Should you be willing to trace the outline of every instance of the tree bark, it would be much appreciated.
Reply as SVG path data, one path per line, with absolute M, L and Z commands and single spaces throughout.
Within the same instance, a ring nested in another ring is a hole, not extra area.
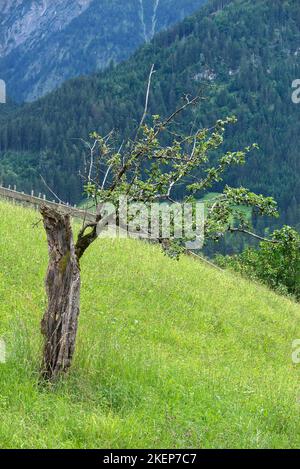
M 51 381 L 55 380 L 60 374 L 65 372 L 69 369 L 74 354 L 80 306 L 80 270 L 79 261 L 75 251 L 73 235 L 69 216 L 47 206 L 42 206 L 40 210 L 43 217 L 44 226 L 47 234 L 49 255 L 49 262 L 46 280 L 46 291 L 48 299 L 48 305 L 41 324 L 42 333 L 45 339 L 42 368 L 41 372 L 44 379 Z

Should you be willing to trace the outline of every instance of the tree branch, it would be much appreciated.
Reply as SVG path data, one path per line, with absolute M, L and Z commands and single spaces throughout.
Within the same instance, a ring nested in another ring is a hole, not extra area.
M 274 240 L 263 237 L 260 236 L 254 233 L 242 228 L 229 228 L 229 231 L 233 233 L 234 232 L 238 232 L 249 235 L 250 236 L 261 241 L 270 243 L 275 244 L 279 244 L 279 242 L 278 240 Z
M 140 130 L 144 122 L 147 115 L 148 110 L 149 98 L 151 86 L 152 77 L 155 72 L 154 67 L 154 63 L 151 68 L 149 76 L 148 81 L 146 96 L 145 103 L 144 112 L 139 125 L 138 128 L 136 138 L 137 138 L 139 130 Z

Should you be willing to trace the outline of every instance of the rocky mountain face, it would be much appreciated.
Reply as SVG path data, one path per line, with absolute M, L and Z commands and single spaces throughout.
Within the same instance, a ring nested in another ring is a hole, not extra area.
M 59 31 L 65 27 L 75 18 L 83 12 L 90 4 L 92 0 L 36 0 L 2 0 L 1 4 L 2 15 L 0 35 L 0 56 L 5 57 L 17 47 L 29 40 L 31 46 L 35 46 L 38 41 L 51 32 Z
M 0 77 L 6 81 L 9 96 L 18 101 L 34 100 L 52 90 L 67 79 L 84 74 L 88 74 L 105 67 L 112 61 L 117 62 L 124 60 L 142 43 L 151 39 L 155 33 L 182 19 L 199 8 L 207 0 L 0 0 Z

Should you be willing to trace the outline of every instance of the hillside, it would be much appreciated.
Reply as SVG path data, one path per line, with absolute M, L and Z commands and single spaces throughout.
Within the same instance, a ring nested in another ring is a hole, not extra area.
M 257 141 L 260 147 L 244 168 L 232 170 L 226 182 L 234 186 L 244 185 L 254 191 L 275 197 L 279 201 L 282 217 L 280 221 L 299 227 L 300 213 L 299 107 L 291 102 L 292 81 L 300 75 L 299 57 L 300 41 L 300 13 L 298 0 L 276 1 L 260 0 L 212 0 L 200 12 L 169 31 L 157 35 L 151 43 L 143 47 L 128 61 L 99 74 L 69 81 L 55 92 L 14 112 L 10 118 L 2 118 L 0 129 L 0 179 L 7 184 L 16 184 L 22 190 L 29 191 L 33 188 L 39 191 L 41 187 L 40 173 L 63 200 L 78 202 L 82 196 L 82 179 L 77 175 L 84 162 L 84 149 L 77 138 L 87 138 L 91 130 L 97 130 L 104 135 L 114 129 L 120 139 L 130 134 L 143 113 L 145 90 L 151 64 L 155 64 L 156 70 L 150 100 L 150 112 L 165 115 L 174 110 L 184 93 L 202 93 L 207 98 L 193 114 L 187 113 L 182 125 L 189 128 L 192 121 L 197 125 L 210 127 L 219 117 L 236 114 L 240 122 L 227 135 L 225 150 L 239 148 Z
M 155 33 L 177 22 L 198 9 L 207 0 L 53 0 L 8 0 L 2 0 L 1 5 L 0 36 L 0 77 L 6 80 L 11 97 L 18 101 L 31 101 L 54 89 L 66 79 L 94 72 L 104 68 L 112 61 L 119 62 L 129 57 L 138 46 L 150 40 Z
M 218 271 L 190 258 L 184 258 L 177 262 L 164 257 L 157 247 L 133 241 L 98 241 L 83 260 L 82 269 L 83 280 L 82 305 L 77 353 L 73 369 L 66 381 L 53 389 L 42 388 L 37 385 L 37 375 L 40 358 L 40 319 L 45 306 L 43 282 L 47 261 L 47 248 L 41 224 L 33 228 L 32 223 L 38 221 L 38 213 L 0 201 L 0 336 L 6 339 L 8 358 L 6 365 L 0 364 L 1 391 L 0 396 L 0 448 L 90 448 L 94 447 L 131 448 L 169 447 L 204 448 L 298 448 L 300 444 L 299 386 L 300 368 L 291 362 L 291 342 L 299 336 L 300 314 L 299 306 L 257 285 L 235 277 L 230 273 Z

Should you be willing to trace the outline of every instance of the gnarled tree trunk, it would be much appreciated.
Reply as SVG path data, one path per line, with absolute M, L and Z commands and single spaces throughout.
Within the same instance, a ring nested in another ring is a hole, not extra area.
M 49 254 L 49 262 L 46 280 L 46 290 L 48 298 L 48 305 L 42 321 L 42 332 L 45 338 L 42 369 L 42 376 L 47 380 L 55 380 L 59 374 L 67 371 L 70 366 L 74 354 L 80 304 L 80 272 L 79 261 L 75 251 L 73 236 L 69 215 L 63 214 L 56 210 L 47 206 L 42 206 L 40 210 L 43 217 L 44 225 L 47 234 Z

